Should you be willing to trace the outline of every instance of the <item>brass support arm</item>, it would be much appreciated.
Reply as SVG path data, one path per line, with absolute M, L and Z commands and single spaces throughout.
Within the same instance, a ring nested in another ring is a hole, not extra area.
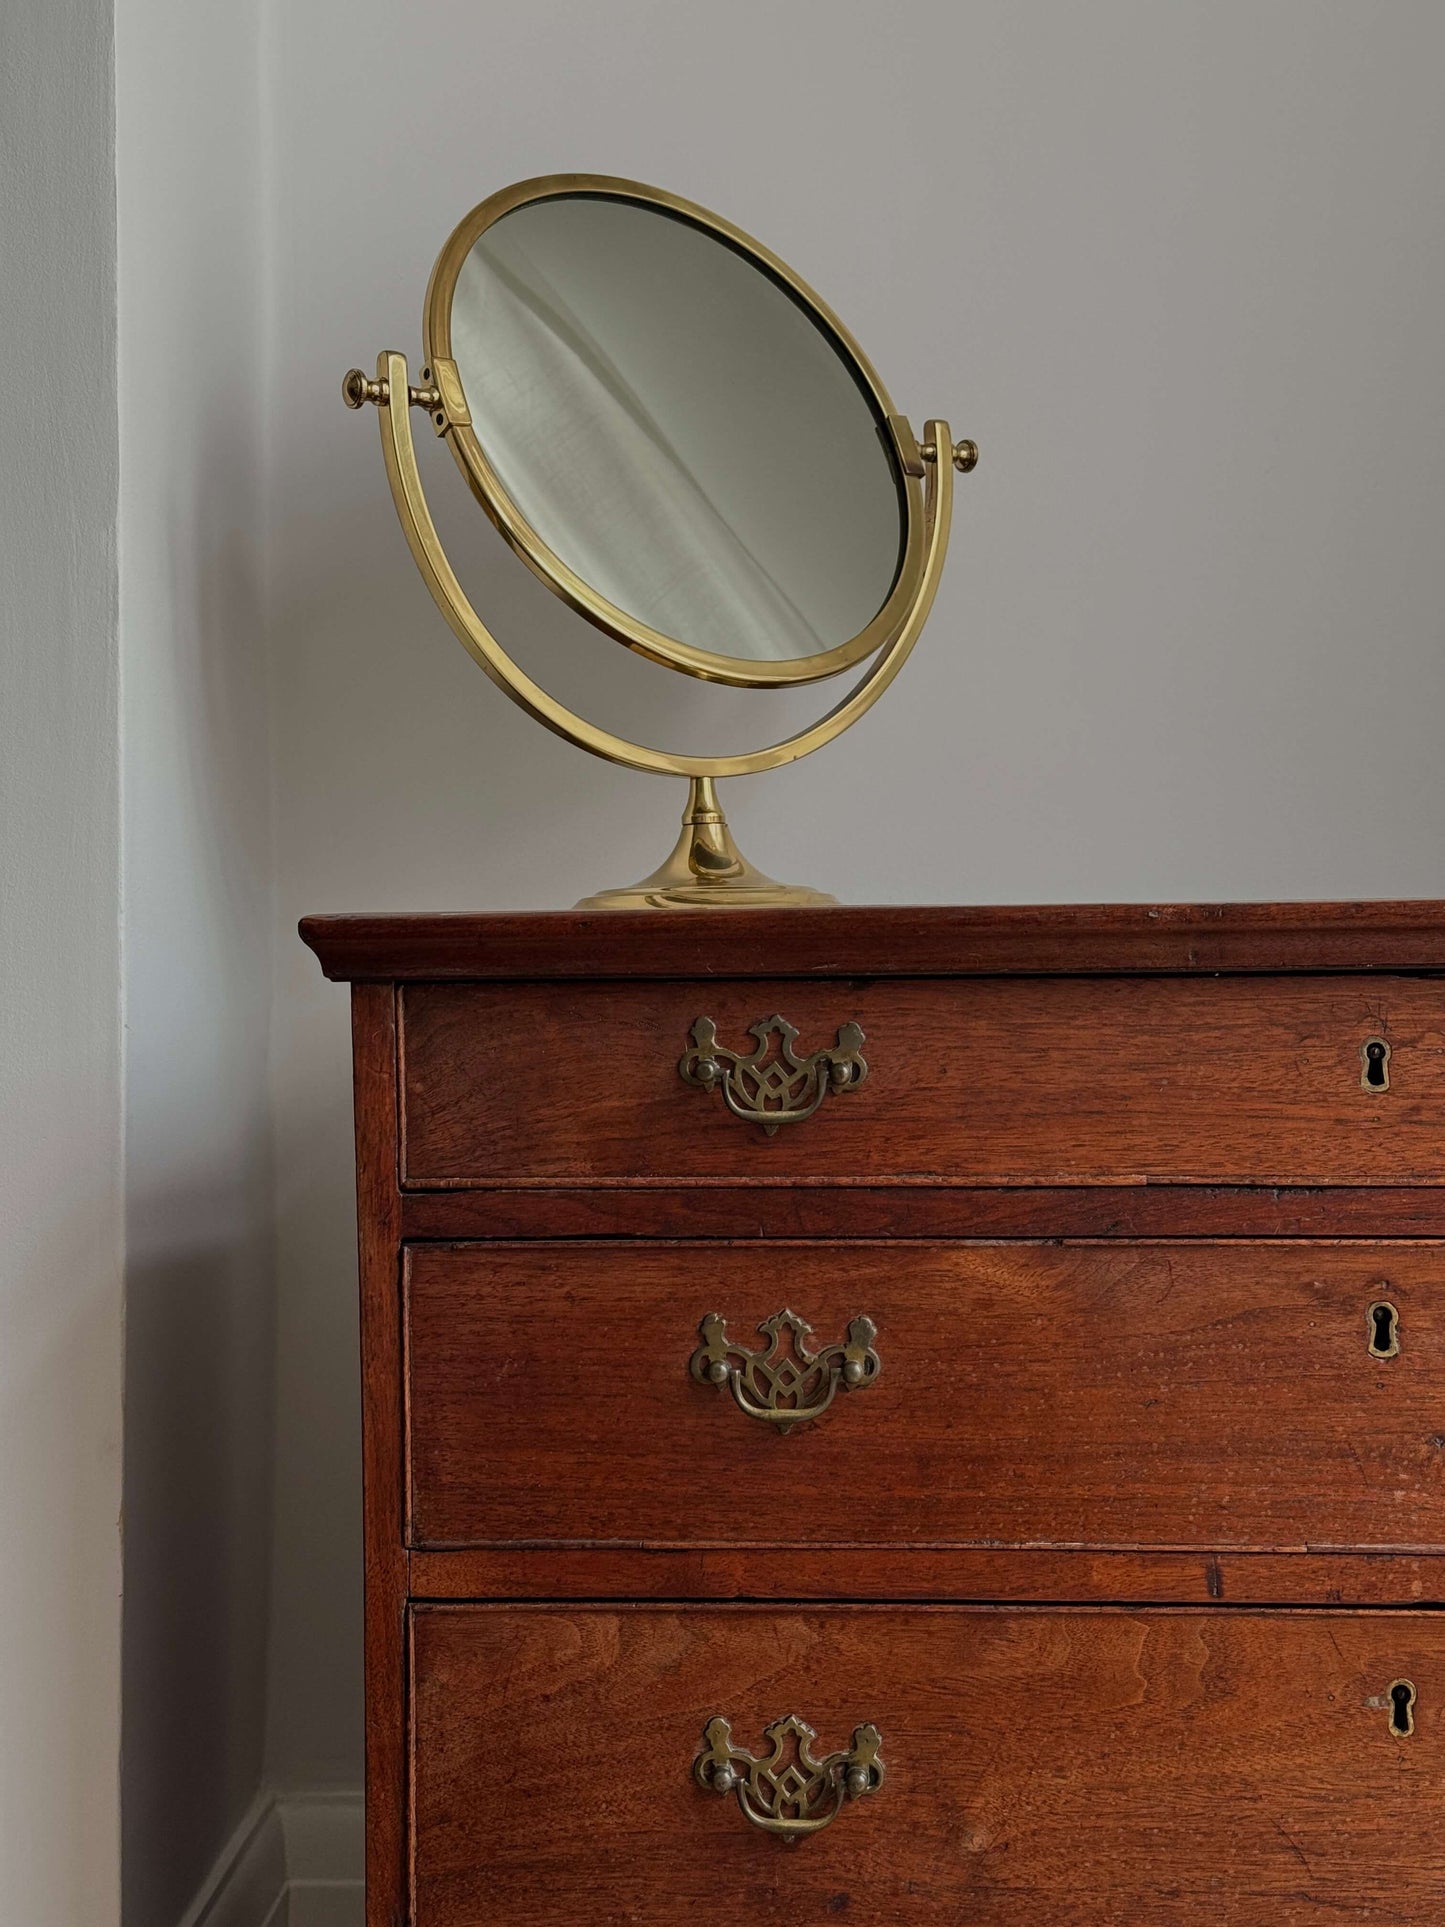
M 594 754 L 627 767 L 655 773 L 715 779 L 757 773 L 787 765 L 832 740 L 870 708 L 896 677 L 921 633 L 941 579 L 951 525 L 953 465 L 931 461 L 925 464 L 923 515 L 925 535 L 916 584 L 907 613 L 852 689 L 819 720 L 762 749 L 730 755 L 692 756 L 632 742 L 589 722 L 542 689 L 505 651 L 472 606 L 449 562 L 428 508 L 413 441 L 408 410 L 391 407 L 390 394 L 405 392 L 414 406 L 429 406 L 437 433 L 444 436 L 465 406 L 464 397 L 449 395 L 451 369 L 441 361 L 422 373 L 435 376 L 445 392 L 439 408 L 409 384 L 405 357 L 384 350 L 374 380 L 355 370 L 342 385 L 347 405 L 357 409 L 369 400 L 377 407 L 384 462 L 393 499 L 412 556 L 436 604 L 465 649 L 498 687 L 544 727 Z M 931 420 L 924 425 L 924 446 L 953 446 L 946 422 Z

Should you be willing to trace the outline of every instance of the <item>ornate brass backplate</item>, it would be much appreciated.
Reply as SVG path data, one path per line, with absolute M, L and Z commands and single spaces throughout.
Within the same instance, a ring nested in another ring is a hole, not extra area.
M 748 1822 L 790 1843 L 830 1825 L 848 1800 L 863 1797 L 882 1786 L 886 1769 L 880 1757 L 881 1735 L 874 1725 L 861 1725 L 853 1731 L 851 1748 L 818 1758 L 813 1751 L 816 1730 L 795 1715 L 778 1720 L 765 1729 L 766 1752 L 762 1757 L 733 1744 L 730 1721 L 717 1715 L 704 1728 L 704 1744 L 692 1767 L 698 1785 L 724 1797 L 733 1792 Z
M 782 1125 L 806 1120 L 816 1111 L 830 1090 L 841 1093 L 863 1084 L 869 1068 L 860 1051 L 865 1037 L 859 1024 L 850 1021 L 839 1027 L 836 1044 L 802 1056 L 796 1049 L 797 1028 L 776 1013 L 748 1027 L 757 1045 L 750 1053 L 736 1052 L 719 1045 L 715 1020 L 700 1016 L 691 1027 L 692 1045 L 679 1060 L 679 1073 L 685 1082 L 706 1090 L 720 1088 L 728 1109 L 739 1118 L 760 1124 L 770 1136 Z
M 883 1363 L 872 1344 L 878 1332 L 872 1319 L 861 1315 L 849 1322 L 846 1341 L 815 1350 L 809 1343 L 813 1329 L 797 1314 L 785 1308 L 761 1323 L 758 1329 L 769 1342 L 756 1351 L 728 1339 L 724 1317 L 712 1312 L 703 1318 L 698 1329 L 703 1342 L 692 1355 L 689 1370 L 696 1381 L 729 1387 L 739 1408 L 749 1416 L 775 1426 L 784 1434 L 795 1426 L 818 1418 L 829 1408 L 839 1388 L 856 1389 L 874 1382 Z

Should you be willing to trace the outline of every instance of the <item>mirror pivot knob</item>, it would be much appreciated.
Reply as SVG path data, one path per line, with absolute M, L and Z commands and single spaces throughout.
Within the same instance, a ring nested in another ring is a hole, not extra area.
M 351 368 L 344 377 L 342 385 L 343 398 L 347 407 L 354 410 L 360 409 L 368 402 L 379 406 L 389 400 L 389 383 L 383 379 L 369 378 L 360 368 Z

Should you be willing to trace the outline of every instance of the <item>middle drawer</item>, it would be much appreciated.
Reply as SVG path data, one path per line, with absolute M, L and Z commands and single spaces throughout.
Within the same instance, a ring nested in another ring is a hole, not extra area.
M 1440 1243 L 648 1243 L 410 1245 L 404 1255 L 408 1540 L 414 1547 L 648 1542 L 683 1546 L 961 1545 L 1242 1549 L 1401 1549 L 1438 1544 L 1445 1491 L 1445 1321 Z

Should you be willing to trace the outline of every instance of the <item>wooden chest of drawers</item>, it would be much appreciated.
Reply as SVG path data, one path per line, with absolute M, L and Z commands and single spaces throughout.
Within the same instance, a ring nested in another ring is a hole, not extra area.
M 302 935 L 353 993 L 361 1261 L 365 1483 L 368 1927 L 880 1922 L 888 1927 L 1441 1921 L 1445 1907 L 1445 1021 L 1445 905 L 1348 905 L 1186 909 L 904 910 L 307 919 Z

